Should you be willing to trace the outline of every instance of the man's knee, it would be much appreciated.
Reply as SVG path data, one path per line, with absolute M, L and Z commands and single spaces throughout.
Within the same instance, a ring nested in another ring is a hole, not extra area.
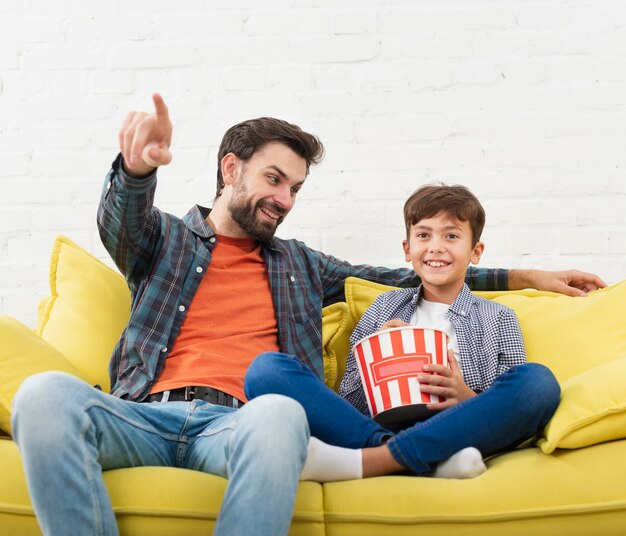
M 20 430 L 25 431 L 32 428 L 35 432 L 56 427 L 55 422 L 60 420 L 62 424 L 67 425 L 65 411 L 75 396 L 77 388 L 87 386 L 80 379 L 63 372 L 50 371 L 33 375 L 24 380 L 18 390 L 13 400 L 12 407 L 12 426 L 17 437 Z

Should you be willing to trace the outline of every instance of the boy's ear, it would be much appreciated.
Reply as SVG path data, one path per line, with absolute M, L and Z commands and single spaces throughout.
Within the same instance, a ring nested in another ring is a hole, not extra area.
M 405 239 L 402 243 L 403 248 L 405 255 L 405 259 L 406 263 L 411 261 L 410 250 L 410 246 L 409 241 Z
M 478 264 L 482 255 L 484 251 L 485 247 L 484 243 L 479 241 L 480 242 L 477 242 L 473 249 L 470 261 L 473 264 Z
M 223 180 L 225 185 L 232 185 L 235 181 L 237 177 L 238 173 L 239 166 L 241 161 L 234 153 L 230 152 L 225 155 L 222 159 L 220 164 L 221 166 Z

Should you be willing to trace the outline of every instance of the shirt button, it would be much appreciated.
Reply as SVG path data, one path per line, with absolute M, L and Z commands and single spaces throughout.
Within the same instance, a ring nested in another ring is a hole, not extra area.
M 184 312 L 185 311 L 185 307 L 184 305 L 180 305 L 178 309 L 179 309 L 180 312 Z
M 290 278 L 291 282 L 295 282 L 296 280 L 294 276 L 290 276 Z
M 214 243 L 216 241 L 215 237 L 212 237 L 208 240 L 212 243 Z
M 196 268 L 196 272 L 199 273 L 201 273 L 203 271 L 202 266 L 201 268 L 200 266 Z
M 167 352 L 167 347 L 163 346 L 165 347 L 162 347 L 160 351 L 163 353 Z

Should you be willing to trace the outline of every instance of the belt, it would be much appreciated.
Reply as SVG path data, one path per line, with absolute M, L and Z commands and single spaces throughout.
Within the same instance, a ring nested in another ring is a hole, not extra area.
M 143 402 L 191 401 L 197 399 L 203 400 L 215 404 L 229 407 L 238 408 L 244 405 L 244 402 L 232 396 L 213 388 L 202 386 L 188 386 L 149 395 Z

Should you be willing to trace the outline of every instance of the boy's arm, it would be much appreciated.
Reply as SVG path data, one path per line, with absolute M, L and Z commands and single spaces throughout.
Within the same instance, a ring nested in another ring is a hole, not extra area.
M 380 329 L 380 323 L 377 319 L 381 317 L 382 304 L 384 299 L 384 295 L 380 295 L 375 301 L 366 311 L 359 321 L 352 334 L 350 340 L 350 351 L 347 358 L 345 372 L 338 391 L 341 396 L 363 413 L 368 414 L 368 407 L 357 363 L 353 351 L 354 346 L 359 340 L 372 334 Z
M 498 325 L 499 353 L 498 357 L 497 376 L 505 372 L 513 366 L 523 364 L 527 362 L 525 346 L 522 332 L 516 315 L 514 311 L 508 308 L 501 311 Z

